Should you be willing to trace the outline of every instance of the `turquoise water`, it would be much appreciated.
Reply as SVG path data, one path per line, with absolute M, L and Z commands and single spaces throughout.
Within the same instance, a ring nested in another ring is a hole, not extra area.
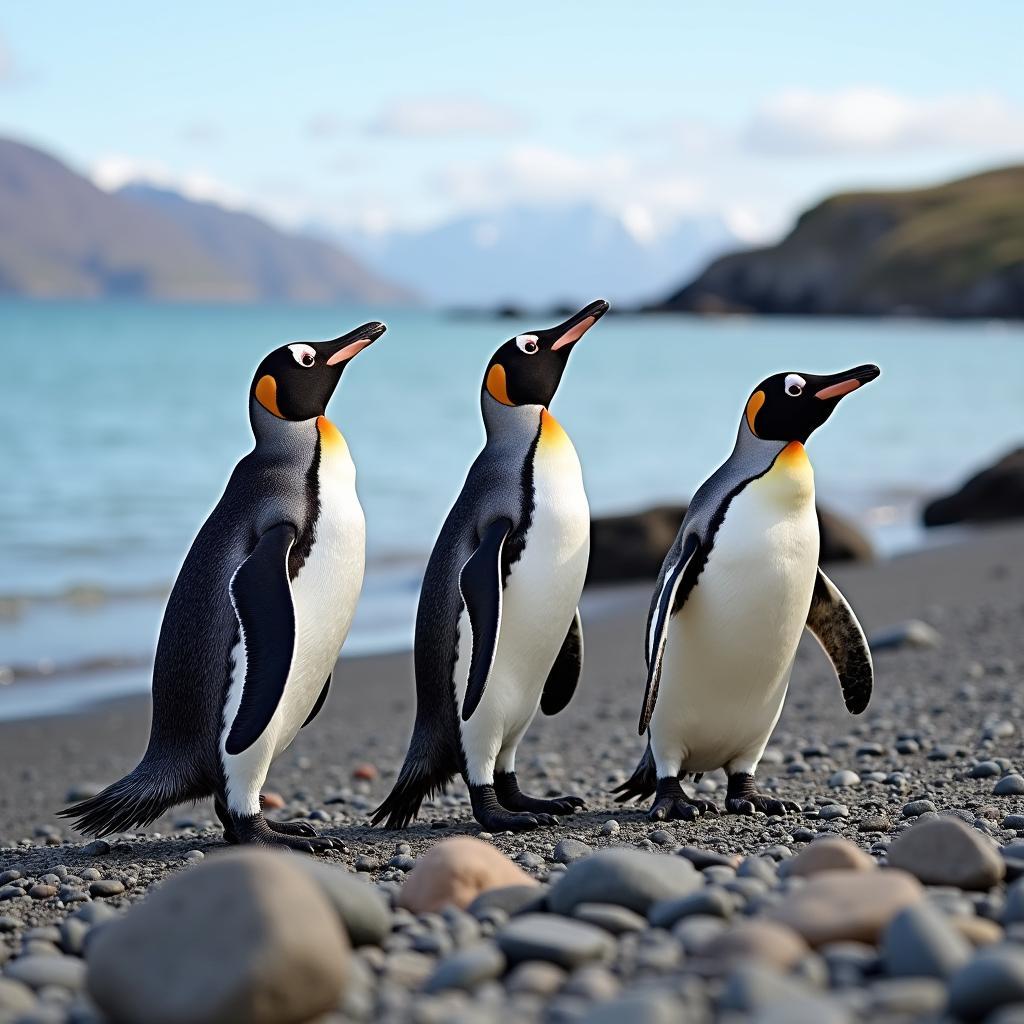
M 199 523 L 218 497 L 233 464 L 251 446 L 245 396 L 254 366 L 268 350 L 288 340 L 333 337 L 368 319 L 385 318 L 390 331 L 350 366 L 329 411 L 351 445 L 368 526 L 368 580 L 349 646 L 355 652 L 408 644 L 420 567 L 482 437 L 477 401 L 481 372 L 496 344 L 541 322 L 454 320 L 437 313 L 357 309 L 0 303 L 3 399 L 0 403 L 0 667 L 0 680 L 81 677 L 87 670 L 107 688 L 143 686 L 166 591 Z M 601 322 L 576 349 L 553 408 L 580 452 L 592 507 L 598 514 L 685 498 L 728 452 L 745 398 L 761 377 L 781 369 L 832 371 L 872 360 L 882 366 L 883 378 L 846 402 L 809 445 L 822 500 L 861 518 L 891 547 L 908 542 L 919 496 L 943 490 L 1024 437 L 1024 329 L 995 324 L 620 317 Z M 0 690 L 0 714 L 19 686 Z

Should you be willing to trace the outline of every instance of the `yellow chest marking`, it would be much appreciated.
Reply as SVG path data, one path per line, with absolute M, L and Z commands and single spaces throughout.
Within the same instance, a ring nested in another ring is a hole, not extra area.
M 322 450 L 325 456 L 347 451 L 347 443 L 340 431 L 326 416 L 318 416 L 316 423 L 318 432 L 320 436 Z
M 564 429 L 554 416 L 546 408 L 541 411 L 541 427 L 538 448 L 551 453 L 557 452 L 568 446 L 571 450 L 572 444 Z
M 814 478 L 813 469 L 803 444 L 794 441 L 788 444 L 778 456 L 769 472 L 753 483 L 758 491 L 787 502 L 797 503 L 814 497 Z

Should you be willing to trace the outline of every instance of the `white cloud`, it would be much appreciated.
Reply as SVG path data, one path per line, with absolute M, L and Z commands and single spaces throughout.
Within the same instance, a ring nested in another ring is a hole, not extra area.
M 590 202 L 628 216 L 632 225 L 649 224 L 662 218 L 696 210 L 704 200 L 701 183 L 669 167 L 644 164 L 631 154 L 616 152 L 587 156 L 579 156 L 539 145 L 522 145 L 511 149 L 494 161 L 474 164 L 459 161 L 445 168 L 434 178 L 438 191 L 456 208 L 495 208 L 513 202 Z
M 770 98 L 758 108 L 748 126 L 743 140 L 751 150 L 777 155 L 834 154 L 883 154 L 919 151 L 1005 148 L 1024 146 L 1024 110 L 993 94 L 953 95 L 924 100 L 873 87 L 857 87 L 830 93 L 790 90 Z
M 212 202 L 231 209 L 251 208 L 253 204 L 241 191 L 222 182 L 206 172 L 199 170 L 177 173 L 158 161 L 149 161 L 119 154 L 114 154 L 98 159 L 90 169 L 90 177 L 94 184 L 105 191 L 112 192 L 128 184 L 140 183 L 177 192 L 191 199 Z
M 445 97 L 398 100 L 384 108 L 367 126 L 367 130 L 374 134 L 416 138 L 433 138 L 463 136 L 496 136 L 512 134 L 523 128 L 523 120 L 513 111 L 475 98 Z

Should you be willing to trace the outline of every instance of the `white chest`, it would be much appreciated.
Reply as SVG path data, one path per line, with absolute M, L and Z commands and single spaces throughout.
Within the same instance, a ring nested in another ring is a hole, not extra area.
M 677 732 L 683 737 L 690 770 L 706 770 L 723 765 L 722 754 L 735 755 L 769 736 L 781 709 L 793 661 L 806 620 L 817 567 L 818 529 L 814 506 L 813 474 L 802 447 L 782 454 L 769 474 L 747 485 L 732 501 L 716 536 L 708 562 L 681 612 L 671 620 L 662 676 L 662 688 L 655 711 L 659 729 Z
M 296 627 L 296 644 L 292 667 L 279 711 L 281 715 L 278 750 L 286 747 L 307 717 L 333 668 L 351 626 L 362 584 L 365 560 L 365 520 L 355 489 L 355 470 L 346 444 L 335 428 L 328 424 L 321 428 L 321 453 L 318 476 L 319 507 L 311 550 L 291 585 Z

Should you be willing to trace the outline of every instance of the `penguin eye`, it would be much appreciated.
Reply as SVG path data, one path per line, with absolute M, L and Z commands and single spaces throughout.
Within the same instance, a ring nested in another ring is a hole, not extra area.
M 789 374 L 785 379 L 784 387 L 787 395 L 794 397 L 800 396 L 803 392 L 806 382 L 802 377 L 797 374 Z
M 537 337 L 532 335 L 522 335 L 516 337 L 515 341 L 519 350 L 529 355 L 535 354 L 539 349 Z
M 315 350 L 311 346 L 302 344 L 295 344 L 288 346 L 296 362 L 303 367 L 310 367 L 315 364 L 316 356 Z

